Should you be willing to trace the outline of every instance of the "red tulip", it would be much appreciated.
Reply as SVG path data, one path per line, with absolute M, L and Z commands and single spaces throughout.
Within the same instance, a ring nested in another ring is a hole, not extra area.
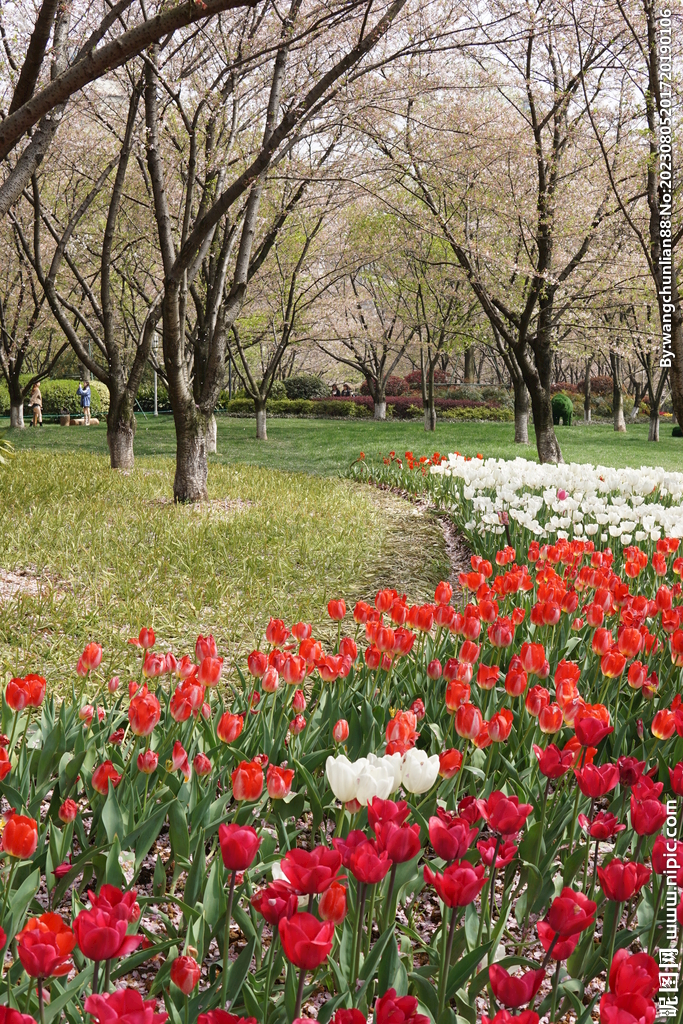
M 657 992 L 660 986 L 659 970 L 656 960 L 644 952 L 632 954 L 623 948 L 616 951 L 613 957 L 609 972 L 609 988 L 615 995 L 638 995 L 651 999 Z
M 186 781 L 190 779 L 191 773 L 187 752 L 185 750 L 180 741 L 175 741 L 172 752 L 172 767 L 174 771 L 182 771 Z
M 670 784 L 674 793 L 679 796 L 683 796 L 683 761 L 676 763 L 673 769 L 669 767 Z
M 609 712 L 602 704 L 590 705 L 581 703 L 574 718 L 574 724 L 577 737 L 581 745 L 587 747 L 596 745 L 607 735 L 614 731 L 609 722 Z
M 79 947 L 84 956 L 94 961 L 108 960 L 127 955 L 138 947 L 142 940 L 140 935 L 127 935 L 128 918 L 123 908 L 117 907 L 111 911 L 100 908 L 81 911 L 74 920 L 73 927 Z
M 290 918 L 282 917 L 279 922 L 278 929 L 284 953 L 288 960 L 301 970 L 312 971 L 325 961 L 331 949 L 335 926 L 332 921 L 319 922 L 312 914 L 296 912 Z
M 480 646 L 469 640 L 465 640 L 461 647 L 459 657 L 460 661 L 470 665 L 473 665 L 479 657 L 480 650 Z
M 500 670 L 498 666 L 494 665 L 488 665 L 481 663 L 478 668 L 476 678 L 477 685 L 482 689 L 489 691 L 495 687 L 500 677 Z
M 424 866 L 423 874 L 425 882 L 434 886 L 441 900 L 449 907 L 460 906 L 466 906 L 474 901 L 485 883 L 483 864 L 475 866 L 464 860 L 459 860 L 448 866 L 442 875 L 431 870 L 428 865 Z
M 600 1024 L 653 1024 L 657 1016 L 657 1011 L 653 1001 L 642 996 L 629 994 L 620 996 L 605 992 L 601 997 L 600 1004 Z
M 295 774 L 293 769 L 280 768 L 273 765 L 269 765 L 266 775 L 266 782 L 268 795 L 272 799 L 282 799 L 291 792 L 292 782 Z
M 205 657 L 217 657 L 217 649 L 214 637 L 210 635 L 206 637 L 199 635 L 196 642 L 195 649 L 195 658 L 199 664 Z
M 92 908 L 101 909 L 124 916 L 129 921 L 136 921 L 140 915 L 140 907 L 136 899 L 138 891 L 134 888 L 129 890 L 124 893 L 121 889 L 113 885 L 104 883 L 97 894 L 88 889 L 88 895 Z
M 95 994 L 87 997 L 84 1004 L 84 1008 L 91 1017 L 95 1024 L 163 1024 L 168 1018 L 168 1014 L 164 1012 L 156 1012 L 157 1003 L 155 999 L 145 1001 L 138 990 L 131 988 L 116 990 L 107 994 Z
M 171 965 L 170 976 L 172 982 L 187 996 L 191 993 L 198 983 L 201 976 L 201 967 L 193 957 L 189 956 L 180 956 L 175 958 Z
M 264 674 L 268 666 L 267 656 L 263 653 L 254 649 L 247 659 L 247 664 L 249 673 L 256 678 L 261 678 Z
M 320 896 L 318 903 L 318 912 L 322 920 L 327 921 L 331 921 L 335 926 L 341 924 L 347 913 L 346 892 L 345 886 L 338 882 L 333 882 L 329 888 Z
M 470 703 L 465 703 L 460 706 L 456 712 L 455 725 L 456 732 L 463 738 L 474 739 L 480 733 L 483 722 L 482 714 L 477 707 Z
M 573 756 L 572 751 L 560 751 L 556 745 L 551 743 L 545 750 L 534 744 L 533 749 L 538 761 L 540 773 L 549 778 L 556 779 L 562 776 L 568 771 L 572 764 Z
M 386 726 L 387 753 L 391 754 L 397 751 L 404 753 L 413 746 L 419 735 L 416 730 L 417 720 L 413 712 L 399 710 Z
M 306 705 L 305 695 L 301 689 L 296 689 L 293 696 L 292 705 L 293 710 L 298 713 L 303 711 L 305 709 Z
M 542 644 L 537 644 L 525 642 L 520 649 L 520 660 L 525 671 L 529 674 L 542 675 L 544 668 L 546 659 L 545 650 Z
M 147 750 L 138 754 L 137 761 L 138 770 L 145 774 L 152 774 L 156 769 L 158 765 L 158 754 L 151 750 Z
M 639 783 L 632 788 L 630 805 L 631 813 L 631 826 L 638 835 L 653 835 L 661 829 L 667 817 L 667 808 L 657 798 L 662 789 L 662 783 L 653 785 L 648 776 L 643 776 Z
M 612 837 L 618 833 L 626 829 L 626 825 L 619 823 L 615 815 L 608 812 L 601 811 L 591 821 L 584 815 L 579 815 L 578 820 L 582 828 L 587 830 L 590 837 L 600 841 L 604 841 Z
M 481 815 L 488 824 L 492 831 L 504 836 L 514 835 L 523 828 L 527 818 L 533 808 L 531 804 L 520 804 L 517 796 L 508 797 L 500 791 L 493 791 L 487 800 L 478 800 L 477 805 Z
M 155 695 L 149 693 L 147 686 L 143 685 L 131 700 L 129 707 L 129 719 L 132 732 L 137 736 L 145 737 L 150 735 L 160 719 L 161 712 L 159 702 Z
M 346 616 L 346 605 L 343 599 L 331 600 L 327 606 L 328 614 L 333 621 L 340 621 Z
M 218 738 L 223 742 L 229 744 L 234 742 L 241 734 L 243 727 L 243 715 L 234 715 L 227 712 L 222 715 L 219 721 L 216 730 Z
M 164 674 L 166 667 L 166 660 L 164 656 L 158 653 L 149 651 L 145 657 L 142 670 L 142 675 L 146 678 L 156 678 Z
M 251 761 L 241 761 L 238 766 L 231 774 L 233 790 L 233 796 L 235 800 L 253 802 L 259 799 L 263 790 L 263 769 L 255 760 Z
M 11 771 L 11 763 L 6 751 L 4 748 L 0 748 L 0 781 L 4 779 Z
M 307 669 L 307 664 L 305 659 L 299 655 L 292 655 L 286 659 L 283 669 L 283 674 L 285 681 L 288 685 L 299 685 L 305 680 Z
M 614 857 L 608 864 L 597 868 L 597 872 L 601 887 L 607 899 L 617 902 L 626 902 L 643 887 L 650 878 L 651 869 L 642 864 L 624 861 Z
M 386 850 L 381 851 L 378 843 L 368 840 L 362 832 L 362 840 L 353 846 L 345 863 L 351 871 L 357 881 L 368 885 L 377 883 L 385 877 L 391 867 L 392 863 Z
M 51 976 L 59 976 L 69 973 L 72 966 L 69 956 L 76 943 L 76 939 L 72 930 L 64 922 L 58 913 L 45 913 L 38 917 L 29 919 L 17 936 L 19 958 L 27 974 L 32 977 L 44 979 Z
M 223 658 L 213 657 L 205 657 L 201 662 L 198 669 L 197 676 L 198 681 L 201 686 L 217 686 L 222 672 L 223 662 Z
M 578 944 L 580 933 L 574 934 L 566 938 L 559 938 L 547 922 L 540 919 L 537 923 L 537 930 L 540 943 L 545 952 L 555 961 L 567 960 Z
M 518 849 L 516 845 L 508 841 L 501 843 L 494 836 L 486 840 L 482 840 L 477 843 L 477 849 L 480 854 L 483 863 L 490 868 L 493 864 L 494 855 L 496 856 L 495 868 L 499 869 L 508 865 L 514 858 Z M 498 848 L 498 852 L 496 855 L 496 848 Z
M 198 752 L 193 759 L 193 766 L 198 776 L 204 777 L 210 774 L 212 769 L 212 764 L 209 758 L 203 752 Z
M 417 1013 L 418 1003 L 417 997 L 409 996 L 398 997 L 394 988 L 388 990 L 384 995 L 377 999 L 374 1010 L 374 1018 L 375 1024 L 430 1024 L 430 1017 Z M 347 1024 L 359 1024 L 355 1020 Z
M 592 649 L 595 654 L 601 657 L 609 652 L 613 643 L 613 637 L 610 630 L 603 628 L 599 628 L 594 633 L 592 641 Z M 587 614 L 588 620 L 590 624 L 590 618 Z
M 533 1001 L 545 977 L 545 971 L 542 967 L 537 970 L 528 970 L 518 976 L 510 975 L 508 971 L 496 963 L 492 963 L 489 968 L 489 979 L 493 993 L 497 1001 L 506 1007 L 518 1008 Z
M 565 938 L 583 931 L 593 923 L 597 905 L 582 893 L 576 892 L 568 887 L 562 889 L 560 896 L 553 900 L 544 920 L 559 938 Z
M 19 859 L 27 859 L 32 856 L 36 849 L 38 840 L 37 820 L 14 813 L 7 822 L 2 833 L 2 849 L 10 855 Z
M 444 751 L 439 754 L 440 763 L 439 774 L 442 778 L 452 778 L 461 768 L 463 758 L 461 752 L 454 748 Z
M 490 739 L 494 742 L 505 742 L 509 737 L 512 728 L 513 720 L 513 713 L 507 708 L 502 708 L 494 714 L 488 724 L 488 732 Z
M 251 826 L 232 824 L 219 826 L 219 839 L 222 858 L 227 871 L 244 871 L 251 865 L 259 848 L 261 841 L 255 830 Z
M 335 722 L 334 729 L 332 730 L 332 734 L 335 743 L 345 743 L 349 737 L 349 724 L 345 718 L 340 718 L 338 722 Z
M 580 790 L 583 795 L 596 799 L 605 795 L 617 786 L 619 779 L 619 771 L 616 765 L 608 763 L 598 767 L 592 764 L 587 764 L 581 770 L 576 769 L 574 773 Z
M 375 832 L 377 839 L 377 845 L 380 851 L 387 851 L 390 860 L 394 863 L 403 863 L 415 858 L 421 849 L 420 832 L 419 824 L 412 825 L 404 824 L 399 825 L 394 822 L 386 822 L 377 825 Z
M 653 734 L 657 739 L 664 740 L 668 740 L 676 730 L 676 719 L 674 713 L 667 709 L 663 708 L 656 713 L 652 722 L 651 729 Z
M 290 721 L 289 730 L 293 735 L 298 735 L 302 732 L 306 725 L 306 719 L 302 714 L 298 714 Z
M 196 715 L 202 705 L 204 698 L 204 686 L 195 682 L 196 676 L 185 680 L 177 687 L 171 699 L 169 708 L 171 716 L 175 721 L 181 723 L 187 721 L 192 715 Z
M 339 653 L 343 656 L 350 658 L 351 662 L 354 663 L 358 656 L 358 648 L 356 643 L 351 637 L 343 637 L 340 642 L 339 647 Z
M 257 912 L 261 914 L 270 925 L 275 927 L 283 916 L 291 916 L 296 912 L 298 904 L 298 898 L 291 887 L 287 882 L 277 879 L 265 888 L 256 892 L 251 900 L 251 904 Z
M 555 734 L 561 729 L 563 719 L 561 707 L 556 703 L 552 703 L 541 709 L 538 718 L 539 729 L 545 734 Z
M 430 817 L 428 824 L 430 842 L 437 856 L 445 861 L 452 861 L 463 857 L 478 835 L 478 829 L 470 827 L 470 823 L 464 818 L 453 815 L 441 808 L 437 808 L 437 816 Z
M 445 700 L 446 709 L 450 712 L 454 712 L 469 701 L 470 693 L 470 688 L 469 684 L 458 679 L 454 679 L 449 681 L 446 689 Z
M 499 1009 L 492 1019 L 482 1013 L 481 1018 L 481 1024 L 539 1024 L 539 1016 L 536 1012 L 527 1009 L 518 1014 L 514 1015 L 505 1009 Z
M 76 671 L 79 676 L 85 676 L 91 671 L 97 668 L 101 662 L 102 658 L 103 650 L 99 644 L 91 642 L 85 648 L 78 662 Z
M 642 637 L 640 631 L 633 627 L 624 627 L 619 632 L 617 643 L 619 652 L 628 659 L 632 659 L 640 652 L 642 645 Z
M 58 815 L 61 821 L 65 823 L 73 822 L 76 818 L 78 813 L 78 806 L 74 800 L 68 797 L 61 805 L 59 809 Z
M 550 696 L 547 689 L 539 685 L 534 685 L 528 692 L 525 701 L 525 706 L 530 715 L 534 717 L 538 717 L 543 709 L 549 705 L 550 701 Z

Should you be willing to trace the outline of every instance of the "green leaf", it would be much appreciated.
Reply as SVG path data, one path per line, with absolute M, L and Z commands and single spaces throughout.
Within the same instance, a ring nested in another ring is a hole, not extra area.
M 465 915 L 465 933 L 468 947 L 473 950 L 477 941 L 479 931 L 480 917 L 474 903 L 467 904 Z
M 575 851 L 567 858 L 564 864 L 563 883 L 566 886 L 570 886 L 576 874 L 584 862 L 586 857 L 587 847 L 579 845 Z
M 237 1000 L 245 980 L 249 971 L 250 964 L 253 956 L 256 943 L 256 939 L 252 938 L 247 944 L 229 969 L 229 973 L 227 991 L 227 1005 L 230 1006 Z
M 298 982 L 296 970 L 293 964 L 288 961 L 287 963 L 285 985 L 285 1007 L 289 1024 L 295 1019 L 296 1001 Z
M 320 798 L 316 784 L 308 771 L 300 762 L 295 760 L 294 763 L 296 768 L 300 773 L 305 783 L 306 789 L 305 795 L 308 800 L 313 818 L 312 828 L 314 832 L 323 820 L 324 814 Z
M 416 991 L 419 999 L 428 1009 L 433 1019 L 435 1020 L 438 1012 L 438 1001 L 437 990 L 432 982 L 416 972 L 411 972 L 408 976 L 409 980 Z
M 118 834 L 114 838 L 112 845 L 107 857 L 105 875 L 105 879 L 107 883 L 122 888 L 125 884 L 125 879 L 119 863 L 119 857 L 121 850 Z
M 393 922 L 376 941 L 363 965 L 359 975 L 362 984 L 358 989 L 354 995 L 355 1004 L 358 1005 L 363 997 L 370 981 L 374 980 L 377 970 L 378 963 L 390 939 L 394 933 L 395 924 Z
M 455 995 L 456 991 L 462 987 L 481 961 L 487 954 L 492 945 L 490 941 L 480 946 L 464 956 L 449 970 L 446 994 L 447 1003 Z
M 109 843 L 113 843 L 115 837 L 118 836 L 120 840 L 124 838 L 124 832 L 123 819 L 114 787 L 110 779 L 107 798 L 103 807 L 101 816 L 105 829 Z
M 37 769 L 36 785 L 41 786 L 46 780 L 52 776 L 53 770 L 53 760 L 62 738 L 62 730 L 61 723 L 58 722 L 56 727 L 53 727 L 43 742 Z
M 184 809 L 178 800 L 173 800 L 168 806 L 169 831 L 171 847 L 176 864 L 189 862 L 190 848 L 189 835 L 186 816 Z

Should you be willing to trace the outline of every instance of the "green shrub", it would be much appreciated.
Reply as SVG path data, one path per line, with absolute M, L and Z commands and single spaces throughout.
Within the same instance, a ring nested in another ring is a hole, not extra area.
M 327 384 L 320 378 L 313 374 L 298 374 L 289 378 L 284 382 L 284 386 L 287 398 L 291 400 L 302 399 L 310 399 L 316 397 L 326 397 L 330 395 L 330 390 Z
M 457 408 L 438 411 L 438 417 L 445 420 L 470 421 L 509 422 L 514 421 L 514 414 L 512 410 L 508 408 L 495 408 L 483 406 L 478 408 Z
M 80 381 L 67 379 L 44 379 L 40 384 L 43 402 L 43 414 L 52 415 L 60 413 L 62 408 L 66 408 L 72 415 L 80 414 L 81 410 L 80 400 L 76 393 Z M 106 386 L 98 381 L 91 380 L 91 414 L 96 417 L 106 416 L 109 408 L 109 392 Z M 10 409 L 9 393 L 4 381 L 0 386 L 0 413 L 8 416 Z M 28 401 L 27 395 L 25 401 L 25 407 Z
M 153 381 L 144 381 L 139 387 L 137 395 L 137 400 L 140 406 L 146 411 L 154 410 L 154 388 Z M 157 405 L 158 409 L 163 410 L 170 409 L 170 404 L 166 385 L 160 380 L 158 380 L 157 393 Z
M 363 406 L 357 405 L 351 401 L 331 401 L 318 401 L 311 403 L 314 408 L 314 414 L 323 417 L 331 417 L 338 418 L 353 417 L 357 415 L 363 416 Z
M 567 395 L 561 392 L 553 396 L 551 404 L 552 408 L 553 424 L 558 425 L 561 419 L 565 426 L 571 426 L 574 409 L 572 399 Z
M 318 403 L 313 402 L 303 398 L 291 400 L 286 398 L 267 402 L 267 411 L 273 414 L 296 415 L 310 415 L 314 414 Z
M 672 437 L 678 438 L 683 437 L 683 431 L 679 425 L 675 425 L 672 429 Z

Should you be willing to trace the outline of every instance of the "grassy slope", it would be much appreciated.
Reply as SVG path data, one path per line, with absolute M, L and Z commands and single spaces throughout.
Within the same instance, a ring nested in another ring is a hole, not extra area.
M 53 681 L 72 679 L 77 654 L 90 639 L 99 640 L 116 660 L 105 667 L 124 671 L 121 653 L 134 654 L 125 642 L 144 624 L 155 625 L 161 648 L 183 653 L 191 649 L 198 633 L 214 632 L 221 651 L 242 657 L 258 643 L 269 615 L 281 616 L 290 623 L 301 618 L 327 629 L 324 607 L 331 597 L 344 596 L 348 605 L 388 584 L 410 591 L 413 599 L 426 599 L 448 568 L 440 526 L 401 500 L 339 481 L 241 466 L 213 465 L 210 476 L 211 502 L 201 508 L 175 507 L 170 499 L 174 463 L 168 458 L 139 459 L 133 475 L 112 474 L 104 458 L 81 452 L 20 452 L 8 468 L 0 472 L 0 567 L 31 571 L 50 584 L 42 600 L 28 597 L 5 604 L 0 615 L 0 671 L 48 671 Z M 104 432 L 82 432 L 77 440 L 101 441 Z
M 269 442 L 256 442 L 254 419 L 219 418 L 217 462 L 227 464 L 244 463 L 284 470 L 336 476 L 363 450 L 369 458 L 380 456 L 393 449 L 400 453 L 410 448 L 417 455 L 458 450 L 465 454 L 513 458 L 519 455 L 536 460 L 535 442 L 524 448 L 514 444 L 512 424 L 466 423 L 439 423 L 434 434 L 426 435 L 421 422 L 393 421 L 381 423 L 365 420 L 354 421 L 270 419 L 268 425 Z M 580 423 L 570 428 L 558 428 L 558 435 L 566 461 L 590 462 L 614 466 L 660 465 L 673 470 L 683 469 L 683 439 L 672 438 L 670 425 L 662 425 L 660 444 L 647 442 L 647 424 L 629 425 L 626 434 L 616 434 L 608 424 L 584 425 Z M 18 448 L 34 447 L 57 451 L 78 451 L 106 454 L 105 428 L 63 428 L 49 424 L 40 430 L 27 429 L 10 437 Z M 175 454 L 175 441 L 172 418 L 164 415 L 157 420 L 138 416 L 136 455 Z

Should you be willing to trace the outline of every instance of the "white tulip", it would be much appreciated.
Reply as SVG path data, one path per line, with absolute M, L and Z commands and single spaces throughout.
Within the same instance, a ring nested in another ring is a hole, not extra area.
M 425 793 L 433 786 L 439 774 L 440 760 L 438 755 L 428 756 L 426 752 L 413 747 L 403 756 L 402 779 L 403 786 L 408 792 L 418 795 Z
M 358 779 L 359 771 L 368 763 L 364 758 L 352 763 L 342 754 L 337 757 L 329 756 L 326 762 L 326 772 L 328 781 L 335 796 L 340 802 L 345 803 L 355 799 L 358 786 Z
M 366 761 L 358 775 L 355 797 L 361 806 L 366 806 L 369 801 L 377 797 L 383 800 L 388 799 L 392 791 L 393 783 L 393 774 L 389 767 L 383 763 L 373 765 Z
M 384 765 L 393 775 L 393 780 L 391 792 L 395 792 L 400 787 L 402 779 L 402 755 L 397 752 L 390 755 L 386 754 L 382 757 L 378 757 L 372 753 L 368 755 L 368 761 L 370 765 Z

